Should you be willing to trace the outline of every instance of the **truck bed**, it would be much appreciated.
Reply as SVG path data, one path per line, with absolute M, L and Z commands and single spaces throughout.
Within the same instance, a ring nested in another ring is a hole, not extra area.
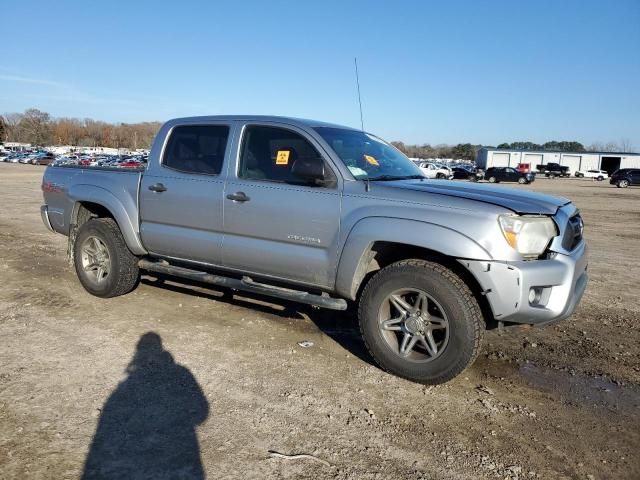
M 137 232 L 138 206 L 138 192 L 143 169 L 126 169 L 119 167 L 89 167 L 67 165 L 63 166 L 48 166 L 43 177 L 42 187 L 51 225 L 54 231 L 68 235 L 72 221 L 73 207 L 77 199 L 87 199 L 87 193 L 91 190 L 91 196 L 102 201 L 115 204 L 117 199 L 124 206 L 127 216 L 136 223 L 135 228 Z

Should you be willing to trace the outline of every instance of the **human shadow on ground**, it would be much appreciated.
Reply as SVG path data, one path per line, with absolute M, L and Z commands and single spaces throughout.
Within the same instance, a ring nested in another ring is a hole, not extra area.
M 139 338 L 133 358 L 126 369 L 127 377 L 117 386 L 104 405 L 92 443 L 84 465 L 82 480 L 113 479 L 205 479 L 195 426 L 202 424 L 208 417 L 209 405 L 198 383 L 189 369 L 176 363 L 170 353 L 163 348 L 161 337 L 153 332 L 147 332 Z

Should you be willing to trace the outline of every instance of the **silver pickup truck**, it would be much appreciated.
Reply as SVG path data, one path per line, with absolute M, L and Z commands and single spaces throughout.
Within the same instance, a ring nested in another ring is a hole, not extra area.
M 478 355 L 484 330 L 499 325 L 524 324 L 542 325 L 571 316 L 587 287 L 587 249 L 583 236 L 583 222 L 575 206 L 567 199 L 483 184 L 425 179 L 418 167 L 395 148 L 370 133 L 322 122 L 280 117 L 242 116 L 215 116 L 175 119 L 164 124 L 155 139 L 147 166 L 142 170 L 51 165 L 44 172 L 42 218 L 48 229 L 69 236 L 69 250 L 80 282 L 89 293 L 103 298 L 126 294 L 136 287 L 141 269 L 154 275 L 182 278 L 338 310 L 356 304 L 361 332 L 371 355 L 382 368 L 413 381 L 432 384 L 445 382 L 463 371 Z

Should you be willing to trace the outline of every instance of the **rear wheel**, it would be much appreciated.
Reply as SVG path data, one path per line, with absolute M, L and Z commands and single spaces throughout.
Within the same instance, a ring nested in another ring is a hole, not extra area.
M 488 181 L 491 183 L 497 183 L 497 178 L 493 176 L 492 176 L 490 177 L 489 177 Z
M 416 382 L 428 384 L 443 383 L 455 377 L 474 361 L 480 349 L 484 326 L 483 318 L 476 300 L 464 282 L 450 270 L 439 264 L 422 260 L 412 259 L 395 263 L 379 271 L 367 284 L 362 294 L 359 305 L 359 324 L 366 346 L 378 365 L 389 372 Z
M 124 240 L 116 222 L 110 218 L 91 219 L 80 227 L 74 245 L 74 266 L 80 282 L 87 291 L 93 295 L 105 298 L 114 297 L 128 293 L 136 286 L 139 277 L 138 258 L 131 253 Z
M 617 181 L 617 187 L 620 188 L 627 188 L 629 185 L 629 181 L 625 179 L 624 179 Z

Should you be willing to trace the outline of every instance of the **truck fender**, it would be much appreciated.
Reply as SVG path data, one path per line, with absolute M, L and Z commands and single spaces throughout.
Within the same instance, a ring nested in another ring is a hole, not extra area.
M 367 273 L 367 269 L 372 258 L 372 248 L 375 242 L 393 242 L 428 249 L 437 253 L 455 258 L 464 258 L 480 260 L 492 260 L 490 253 L 472 239 L 457 231 L 441 225 L 421 221 L 384 217 L 367 217 L 357 222 L 349 233 L 341 253 L 336 276 L 336 293 L 346 298 L 355 300 L 361 281 Z
M 75 203 L 74 209 L 72 215 L 72 219 L 77 218 L 77 211 L 81 202 L 91 202 L 100 205 L 108 210 L 112 215 L 119 227 L 125 241 L 131 252 L 135 255 L 143 255 L 147 253 L 140 240 L 136 213 L 135 224 L 128 211 L 133 212 L 137 212 L 137 205 L 134 204 L 125 206 L 122 201 L 106 189 L 93 185 L 83 184 L 71 185 L 67 197 Z

